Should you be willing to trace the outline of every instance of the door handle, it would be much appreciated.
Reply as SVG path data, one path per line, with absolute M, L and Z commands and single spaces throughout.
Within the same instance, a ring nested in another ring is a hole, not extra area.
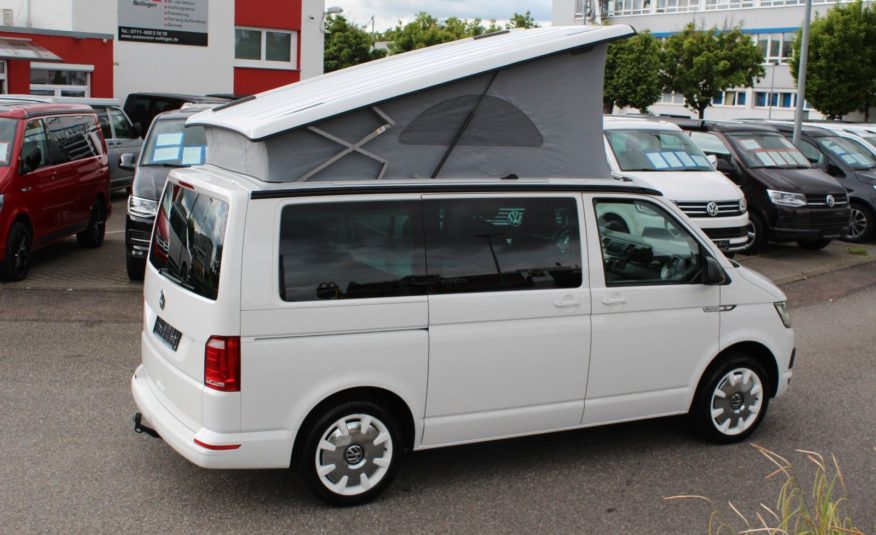
M 627 301 L 625 297 L 619 294 L 614 294 L 609 296 L 604 296 L 601 301 L 604 305 L 616 305 L 623 304 Z
M 21 187 L 20 190 L 22 192 L 27 192 L 31 191 L 31 186 L 24 186 L 26 187 Z
M 579 307 L 581 304 L 576 298 L 570 295 L 567 295 L 562 298 L 554 302 L 554 306 L 558 308 L 570 308 Z

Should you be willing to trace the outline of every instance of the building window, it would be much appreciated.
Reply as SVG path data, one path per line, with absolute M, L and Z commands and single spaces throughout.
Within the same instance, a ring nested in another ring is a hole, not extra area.
M 297 57 L 298 33 L 294 31 L 288 31 L 237 27 L 235 31 L 235 66 L 273 69 L 292 70 L 297 69 Z
M 699 0 L 657 0 L 656 13 L 667 13 L 690 12 L 696 11 L 699 7 Z
M 665 104 L 677 104 L 684 105 L 684 97 L 682 94 L 673 92 L 668 92 L 663 94 L 661 98 L 660 103 Z
M 90 97 L 90 89 L 91 73 L 94 69 L 93 65 L 58 64 L 32 62 L 30 72 L 30 94 L 37 95 L 75 97 Z
M 723 10 L 754 7 L 754 0 L 706 0 L 705 5 L 705 11 L 716 10 Z
M 755 93 L 755 107 L 764 108 L 772 107 L 788 109 L 794 108 L 796 104 L 795 93 L 791 92 L 774 92 L 772 93 L 759 91 Z
M 770 64 L 787 64 L 793 53 L 793 42 L 796 34 L 791 31 L 786 33 L 764 34 L 756 34 L 757 45 L 764 57 L 764 62 Z
M 650 11 L 651 0 L 614 0 L 613 5 L 610 9 L 610 16 L 635 15 L 649 13 Z
M 575 0 L 575 6 L 574 19 L 578 20 L 579 19 L 585 19 L 587 12 L 587 0 Z
M 4 94 L 8 93 L 7 80 L 7 61 L 0 61 L 0 93 Z
M 720 106 L 726 106 L 745 107 L 747 100 L 747 92 L 743 89 L 738 90 L 724 92 L 717 97 L 713 98 L 713 105 Z

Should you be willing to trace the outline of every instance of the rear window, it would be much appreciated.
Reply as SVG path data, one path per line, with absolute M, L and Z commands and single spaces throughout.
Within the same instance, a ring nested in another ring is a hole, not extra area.
M 12 148 L 14 143 L 17 125 L 17 119 L 0 118 L 0 167 L 8 166 L 10 162 Z
M 182 187 L 176 184 L 168 183 L 161 200 L 153 235 L 149 258 L 152 265 L 167 279 L 203 297 L 215 300 L 218 292 L 222 252 L 228 213 L 228 204 L 221 200 Z
M 206 160 L 206 139 L 203 127 L 199 126 L 185 127 L 185 118 L 178 119 L 165 119 L 156 121 L 148 136 L 143 152 L 141 166 L 157 165 L 159 166 L 184 167 L 201 164 Z

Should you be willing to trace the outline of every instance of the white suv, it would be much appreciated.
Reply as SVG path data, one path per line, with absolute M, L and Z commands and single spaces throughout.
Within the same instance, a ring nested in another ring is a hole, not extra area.
M 747 206 L 742 190 L 720 172 L 716 171 L 705 155 L 677 125 L 666 122 L 619 116 L 605 116 L 603 120 L 606 153 L 611 170 L 616 177 L 625 177 L 640 185 L 658 190 L 674 202 L 726 253 L 744 250 L 749 241 Z M 629 225 L 627 216 L 621 213 L 605 215 L 621 228 Z

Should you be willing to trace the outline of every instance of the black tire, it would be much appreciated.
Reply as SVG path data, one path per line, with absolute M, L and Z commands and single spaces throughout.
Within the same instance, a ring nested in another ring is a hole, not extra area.
M 15 222 L 11 228 L 7 240 L 4 260 L 0 265 L 0 277 L 5 280 L 12 281 L 21 281 L 27 277 L 31 262 L 32 236 L 27 226 L 20 222 Z
M 134 281 L 140 281 L 144 278 L 146 262 L 144 259 L 133 258 L 127 255 L 126 260 L 126 269 L 129 280 Z
M 103 243 L 105 235 L 106 225 L 106 209 L 102 200 L 98 199 L 93 202 L 90 211 L 90 217 L 88 227 L 84 230 L 76 234 L 77 240 L 82 247 L 89 248 L 97 248 Z
M 870 208 L 862 203 L 853 201 L 850 205 L 851 211 L 850 224 L 844 240 L 849 242 L 858 243 L 869 241 L 872 237 L 874 232 L 874 215 Z
M 800 247 L 809 250 L 816 251 L 824 249 L 831 241 L 831 239 L 818 239 L 816 240 L 803 240 L 796 242 Z
M 398 433 L 399 428 L 394 418 L 380 406 L 370 401 L 343 402 L 326 410 L 302 431 L 304 434 L 294 460 L 293 467 L 298 473 L 306 487 L 321 500 L 336 506 L 352 506 L 372 500 L 387 488 L 394 476 L 403 446 Z M 334 452 L 320 447 L 324 439 L 338 445 Z M 348 434 L 344 435 L 338 426 L 342 420 L 348 425 Z M 333 465 L 337 467 L 320 476 L 320 467 L 327 468 Z M 370 419 L 364 434 L 358 426 Z M 328 485 L 347 485 L 343 491 Z M 385 439 L 378 444 L 373 444 L 381 435 Z M 368 481 L 361 479 L 363 474 Z M 359 483 L 352 484 L 357 478 Z
M 755 212 L 749 211 L 749 221 L 748 234 L 749 242 L 748 246 L 742 253 L 752 255 L 757 254 L 763 251 L 767 243 L 768 230 L 762 217 Z
M 707 440 L 718 443 L 732 443 L 744 440 L 756 430 L 767 411 L 772 387 L 767 374 L 758 361 L 743 354 L 734 353 L 728 355 L 716 366 L 710 367 L 701 379 L 696 392 L 689 416 L 696 432 Z M 723 412 L 717 413 L 722 408 Z

